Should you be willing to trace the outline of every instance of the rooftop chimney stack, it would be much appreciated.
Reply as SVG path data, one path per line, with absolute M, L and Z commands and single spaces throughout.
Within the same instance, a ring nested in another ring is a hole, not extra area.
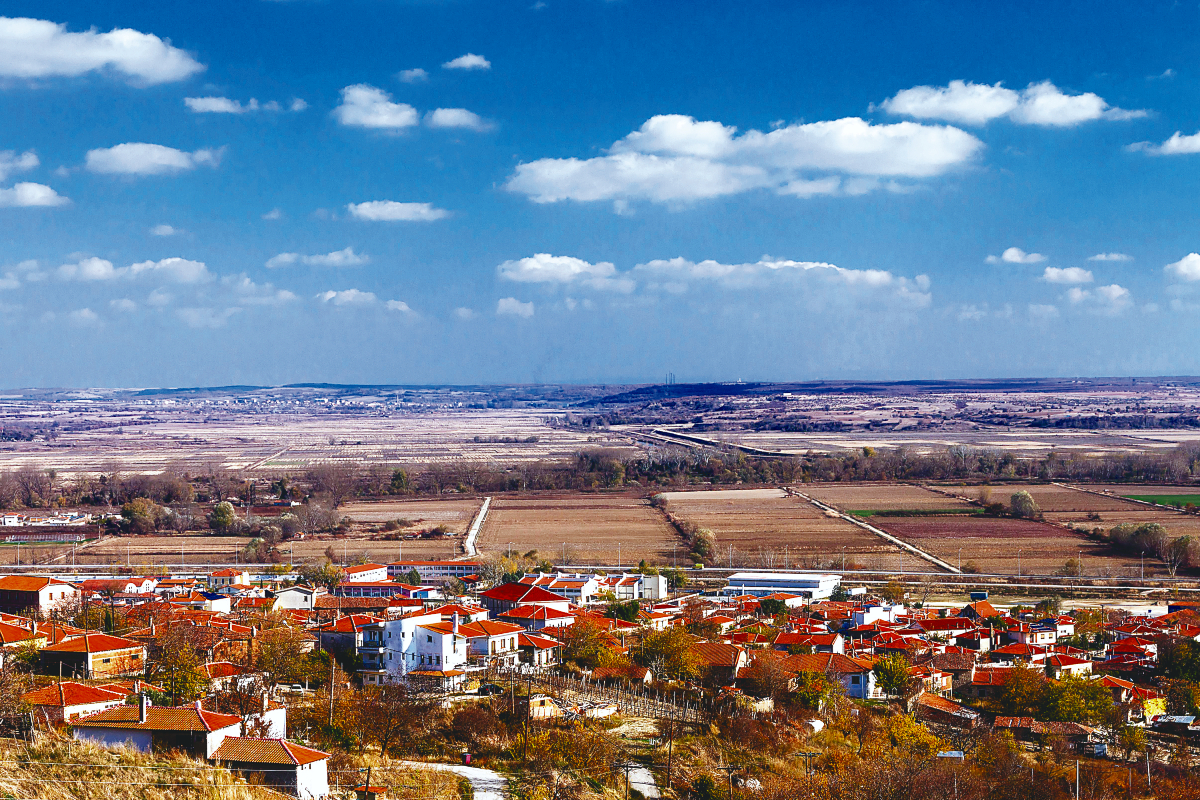
M 453 635 L 457 636 L 459 633 L 459 616 L 457 611 L 453 614 L 452 621 L 452 629 Z
M 146 694 L 143 693 L 139 695 L 139 723 L 145 723 L 147 719 L 148 708 L 149 704 L 149 699 Z

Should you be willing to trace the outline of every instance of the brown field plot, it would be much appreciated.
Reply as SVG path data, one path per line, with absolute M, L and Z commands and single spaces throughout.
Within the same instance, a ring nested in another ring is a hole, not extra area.
M 894 545 L 836 516 L 829 516 L 801 498 L 788 497 L 779 489 L 666 492 L 669 512 L 714 532 L 718 558 L 713 561 L 714 566 L 727 565 L 729 545 L 734 546 L 734 566 L 824 568 L 840 567 L 843 547 L 849 564 L 854 563 L 865 569 L 899 570 L 902 558 L 905 571 L 929 567 L 928 563 L 907 554 Z
M 1020 491 L 1027 491 L 1044 512 L 1080 512 L 1125 511 L 1137 509 L 1137 504 L 1115 497 L 1106 497 L 1062 486 L 1005 484 L 1001 485 L 950 489 L 980 500 L 986 498 L 991 502 L 1001 502 L 1008 506 L 1012 495 Z
M 430 528 L 445 524 L 455 535 L 465 535 L 472 519 L 482 503 L 481 499 L 464 500 L 386 500 L 366 502 L 351 502 L 340 507 L 337 513 L 349 517 L 357 523 L 378 524 L 393 520 L 407 520 L 415 524 L 413 528 Z
M 643 497 L 630 495 L 590 495 L 564 494 L 531 498 L 498 498 L 494 500 L 480 533 L 478 545 L 481 552 L 503 552 L 509 548 L 523 553 L 532 550 L 556 563 L 562 561 L 565 544 L 567 563 L 616 565 L 619 548 L 621 565 L 636 565 L 641 558 L 652 564 L 671 565 L 672 545 L 681 542 L 672 527 Z M 679 546 L 679 556 L 683 557 L 685 548 Z
M 908 484 L 814 484 L 797 484 L 796 490 L 824 503 L 835 506 L 844 511 L 863 510 L 931 510 L 969 508 L 970 504 L 958 499 L 946 496 L 922 487 Z
M 1139 559 L 1114 552 L 1111 548 L 1057 526 L 1041 522 L 1004 518 L 948 515 L 928 517 L 873 517 L 870 522 L 892 534 L 957 566 L 960 551 L 963 565 L 973 561 L 983 572 L 1017 574 L 1019 552 L 1021 573 L 1048 575 L 1059 571 L 1068 559 L 1076 559 L 1082 554 L 1084 576 L 1132 577 L 1137 575 Z M 1146 560 L 1146 575 L 1158 574 L 1161 565 Z

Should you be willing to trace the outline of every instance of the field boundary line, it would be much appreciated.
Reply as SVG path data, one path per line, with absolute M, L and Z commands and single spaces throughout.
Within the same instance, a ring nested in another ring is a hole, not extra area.
M 1182 509 L 1163 504 L 1154 503 L 1133 498 L 1109 493 L 1106 493 L 1095 490 L 1063 483 L 1052 482 L 1052 485 L 1067 489 L 1110 499 L 1115 499 L 1120 501 L 1143 505 L 1153 509 L 1162 509 L 1186 515 L 1187 512 Z
M 467 556 L 476 556 L 478 553 L 475 542 L 480 530 L 489 510 L 492 497 L 485 497 L 470 526 L 466 537 L 464 541 L 464 550 Z
M 962 574 L 961 570 L 938 558 L 878 528 L 819 501 L 799 491 L 795 491 L 796 495 L 806 500 L 819 509 L 836 514 L 844 520 L 864 529 L 914 555 L 954 574 Z

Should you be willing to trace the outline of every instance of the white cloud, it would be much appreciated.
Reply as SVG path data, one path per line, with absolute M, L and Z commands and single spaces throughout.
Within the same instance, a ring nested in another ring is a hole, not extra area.
M 27 182 L 16 183 L 12 188 L 0 189 L 0 207 L 52 207 L 65 205 L 70 203 L 69 198 L 60 195 L 52 188 L 42 184 Z
M 94 30 L 78 33 L 67 32 L 65 25 L 43 20 L 24 18 L 0 18 L 0 75 L 21 78 L 37 78 L 59 76 L 78 76 L 92 71 L 109 70 L 121 74 L 139 84 L 148 85 L 181 80 L 204 69 L 192 56 L 156 36 L 129 29 L 115 29 L 105 34 Z
M 1191 282 L 1200 281 L 1200 254 L 1194 252 L 1185 256 L 1179 261 L 1166 265 L 1165 271 L 1180 280 Z
M 58 269 L 58 276 L 64 280 L 97 281 L 111 280 L 125 273 L 126 269 L 116 269 L 110 261 L 96 257 L 89 257 L 72 264 L 63 264 Z
M 33 151 L 27 151 L 19 155 L 14 151 L 0 151 L 0 181 L 5 181 L 13 172 L 26 171 L 36 168 L 41 162 Z
M 475 70 L 487 70 L 491 68 L 491 63 L 484 56 L 468 53 L 443 64 L 443 68 L 448 69 Z
M 239 305 L 277 306 L 297 300 L 297 296 L 290 291 L 283 289 L 276 289 L 273 284 L 269 283 L 258 284 L 251 280 L 245 273 L 235 276 L 226 276 L 221 279 L 222 285 L 232 291 Z
M 982 307 L 972 304 L 962 305 L 956 314 L 957 321 L 977 321 L 988 316 L 988 308 L 985 302 Z
M 426 114 L 425 121 L 428 126 L 434 128 L 460 128 L 481 131 L 491 129 L 491 124 L 473 112 L 463 108 L 439 108 Z
M 519 165 L 506 184 L 507 189 L 527 195 L 536 202 L 611 200 L 640 198 L 658 202 L 699 200 L 762 188 L 803 196 L 834 193 L 842 184 L 812 183 L 826 177 L 812 173 L 843 173 L 860 177 L 933 177 L 970 161 L 984 146 L 976 137 L 954 127 L 906 122 L 875 126 L 857 117 L 780 127 L 767 133 L 751 130 L 737 136 L 735 127 L 679 115 L 662 115 L 651 118 L 638 130 L 613 144 L 607 155 L 588 159 L 548 158 Z M 847 193 L 861 192 L 879 185 L 858 183 L 844 187 Z
M 635 282 L 627 276 L 618 276 L 615 266 L 607 261 L 593 264 L 578 258 L 538 253 L 531 257 L 506 261 L 497 267 L 500 278 L 517 282 L 568 284 L 577 282 L 597 290 L 609 290 L 628 293 L 634 289 Z
M 1039 253 L 1027 253 L 1018 247 L 1008 247 L 999 257 L 990 254 L 986 259 L 986 262 L 992 264 L 1008 263 L 1025 264 L 1039 263 L 1045 261 L 1047 257 Z
M 85 307 L 72 311 L 67 315 L 69 322 L 73 325 L 80 327 L 87 327 L 95 325 L 99 323 L 99 316 L 89 308 Z
M 138 308 L 137 303 L 130 299 L 126 298 L 112 299 L 109 304 L 113 310 L 123 313 L 131 313 Z
M 388 300 L 385 305 L 388 310 L 406 314 L 416 314 L 405 301 L 394 300 Z
M 195 329 L 208 328 L 213 329 L 223 327 L 233 315 L 241 312 L 242 308 L 234 307 L 219 310 L 209 307 L 192 307 L 178 309 L 176 313 L 183 322 L 190 327 Z
M 184 97 L 184 104 L 192 111 L 196 113 L 216 113 L 241 114 L 259 110 L 260 106 L 255 98 L 251 98 L 245 106 L 239 101 L 223 97 Z
M 337 291 L 330 290 L 317 294 L 316 298 L 323 303 L 339 306 L 348 305 L 365 305 L 375 303 L 377 298 L 374 293 L 352 289 Z
M 160 224 L 153 227 L 150 231 L 151 234 L 156 236 L 165 237 L 178 234 L 181 231 L 168 224 Z
M 430 75 L 423 67 L 404 70 L 397 74 L 398 79 L 403 82 L 412 84 L 427 81 Z
M 1133 111 L 1112 107 L 1102 98 L 1092 92 L 1068 96 L 1050 81 L 1032 83 L 1020 92 L 1005 88 L 1000 82 L 992 85 L 955 80 L 943 87 L 919 86 L 901 91 L 881 104 L 882 108 L 890 113 L 922 119 L 935 119 L 974 125 L 979 125 L 1004 116 L 1017 123 L 1061 127 L 1067 127 L 1094 120 L 1124 120 L 1147 116 L 1145 111 Z
M 289 110 L 293 112 L 302 112 L 308 108 L 308 104 L 303 98 L 293 98 L 289 106 Z
M 533 302 L 522 302 L 513 297 L 506 297 L 497 301 L 496 315 L 505 315 L 518 316 L 524 318 L 529 318 L 533 316 L 535 311 Z
M 453 313 L 458 319 L 465 320 L 470 320 L 477 316 L 476 312 L 472 309 L 467 307 L 456 307 Z
M 381 89 L 365 84 L 356 84 L 341 89 L 342 103 L 332 111 L 336 119 L 343 125 L 379 129 L 401 129 L 418 125 L 419 115 L 414 107 L 405 103 L 396 103 L 391 101 L 391 95 Z
M 408 202 L 400 202 L 383 200 L 348 204 L 346 208 L 356 219 L 371 221 L 433 221 L 448 217 L 449 211 L 435 207 L 431 203 Z
M 1067 294 L 1067 298 L 1073 305 L 1087 305 L 1097 312 L 1110 315 L 1119 313 L 1129 307 L 1132 303 L 1132 297 L 1129 290 L 1116 284 L 1112 284 L 1091 289 L 1071 288 Z
M 1046 266 L 1042 278 L 1045 282 L 1060 284 L 1080 284 L 1093 282 L 1094 277 L 1092 271 L 1077 267 L 1059 268 Z
M 1089 257 L 1087 260 L 1101 262 L 1117 262 L 1132 261 L 1133 257 L 1124 253 L 1114 252 L 1100 253 Z
M 176 257 L 172 257 L 156 261 L 146 261 L 133 264 L 128 268 L 131 276 L 144 275 L 160 275 L 175 282 L 187 284 L 208 281 L 213 277 L 203 262 Z
M 667 260 L 655 260 L 636 266 L 632 272 L 647 279 L 649 288 L 678 293 L 688 290 L 688 282 L 712 282 L 727 288 L 763 287 L 773 281 L 800 281 L 806 290 L 814 288 L 813 282 L 827 284 L 841 291 L 851 290 L 876 293 L 899 300 L 906 305 L 920 308 L 931 304 L 930 279 L 922 274 L 911 279 L 895 275 L 889 271 L 872 269 L 849 269 L 823 262 L 807 262 L 765 258 L 753 263 L 727 264 L 712 260 L 693 262 L 680 257 Z
M 1183 135 L 1177 130 L 1170 138 L 1158 145 L 1147 142 L 1139 142 L 1126 146 L 1129 151 L 1142 151 L 1152 155 L 1179 155 L 1200 153 L 1200 132 L 1190 135 Z
M 164 307 L 172 302 L 174 298 L 173 295 L 160 288 L 152 291 L 147 298 L 147 304 L 153 307 Z
M 0 290 L 14 290 L 20 288 L 21 284 L 19 277 L 10 271 L 11 272 L 6 272 L 2 278 L 0 278 Z
M 358 266 L 369 262 L 370 258 L 366 255 L 355 253 L 352 247 L 348 247 L 341 250 L 321 255 L 303 255 L 296 253 L 281 253 L 266 261 L 265 266 L 270 269 L 288 266 L 298 263 L 313 266 L 336 267 L 345 267 Z
M 221 150 L 200 149 L 190 153 L 162 145 L 146 143 L 123 143 L 113 147 L 88 150 L 86 157 L 86 167 L 90 172 L 107 174 L 146 175 L 173 174 L 194 169 L 201 165 L 216 167 L 220 162 Z
M 263 214 L 261 218 L 264 220 L 278 220 L 283 218 L 284 214 L 280 208 L 276 207 L 270 211 Z

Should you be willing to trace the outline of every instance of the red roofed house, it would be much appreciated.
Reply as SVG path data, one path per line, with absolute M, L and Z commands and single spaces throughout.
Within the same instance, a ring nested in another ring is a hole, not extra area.
M 520 660 L 524 663 L 537 667 L 551 666 L 559 663 L 562 644 L 558 640 L 527 633 L 519 633 L 518 638 L 518 646 L 520 653 Z
M 89 632 L 45 647 L 40 652 L 40 667 L 42 672 L 49 674 L 69 675 L 89 679 L 143 673 L 146 665 L 146 648 L 139 642 L 101 633 Z
M 477 622 L 465 624 L 459 627 L 458 633 L 468 640 L 470 655 L 480 659 L 485 659 L 490 663 L 511 666 L 516 664 L 519 658 L 518 635 L 526 632 L 522 626 L 498 620 L 481 620 Z
M 541 605 L 565 612 L 569 611 L 570 602 L 567 598 L 548 591 L 537 586 L 531 586 L 519 583 L 506 583 L 484 592 L 479 596 L 483 606 L 494 616 L 522 605 Z
M 571 613 L 562 611 L 543 605 L 529 605 L 515 608 L 497 615 L 498 619 L 519 625 L 529 631 L 538 631 L 548 627 L 565 627 L 574 623 L 576 617 Z
M 349 583 L 368 582 L 383 582 L 388 581 L 388 569 L 385 565 L 370 563 L 348 567 L 344 571 L 345 575 L 344 581 Z
M 150 705 L 144 695 L 138 706 L 121 706 L 77 719 L 73 724 L 75 738 L 82 741 L 90 741 L 105 747 L 127 746 L 140 752 L 181 750 L 196 758 L 210 758 L 226 737 L 239 735 L 243 720 L 241 716 L 204 711 L 199 700 L 194 705 L 182 707 L 159 707 Z
M 45 614 L 64 602 L 69 602 L 78 596 L 79 590 L 72 584 L 52 578 L 26 575 L 8 575 L 0 578 L 0 611 L 17 614 L 33 609 Z
M 1077 676 L 1091 674 L 1093 670 L 1093 664 L 1091 660 L 1078 658 L 1069 655 L 1055 654 L 1044 661 L 1047 676 L 1056 679 L 1068 675 L 1073 675 Z
M 218 763 L 245 775 L 262 776 L 264 782 L 302 800 L 313 800 L 326 797 L 329 793 L 327 766 L 328 753 L 288 742 L 284 739 L 259 739 L 228 736 L 211 756 Z
M 247 586 L 251 584 L 249 572 L 231 568 L 227 568 L 215 572 L 210 575 L 208 581 L 209 587 L 214 589 L 227 587 L 236 585 Z
M 727 685 L 733 683 L 739 670 L 747 665 L 747 658 L 746 651 L 742 648 L 731 644 L 708 642 L 695 642 L 689 648 L 690 652 L 695 655 L 702 667 L 707 669 L 711 681 L 723 685 Z
M 69 681 L 61 681 L 46 687 L 25 693 L 22 697 L 29 705 L 33 707 L 35 718 L 48 722 L 59 722 L 70 721 L 76 718 L 124 705 L 127 696 L 125 692 L 106 689 Z

